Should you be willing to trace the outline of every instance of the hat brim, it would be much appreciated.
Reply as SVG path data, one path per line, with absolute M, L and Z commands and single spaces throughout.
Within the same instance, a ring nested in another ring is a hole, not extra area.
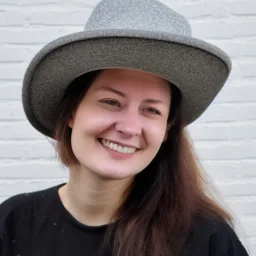
M 86 31 L 73 34 L 55 40 L 41 49 L 31 62 L 26 71 L 23 82 L 22 95 L 23 106 L 26 115 L 31 124 L 40 132 L 49 137 L 53 136 L 55 121 L 58 115 L 57 110 L 67 88 L 74 79 L 83 74 L 95 70 L 113 68 L 122 68 L 135 69 L 151 73 L 164 78 L 178 87 L 182 94 L 182 109 L 185 126 L 196 120 L 208 107 L 221 89 L 228 77 L 231 69 L 231 62 L 228 56 L 222 50 L 215 46 L 195 38 L 162 33 L 153 34 L 149 31 L 117 30 Z

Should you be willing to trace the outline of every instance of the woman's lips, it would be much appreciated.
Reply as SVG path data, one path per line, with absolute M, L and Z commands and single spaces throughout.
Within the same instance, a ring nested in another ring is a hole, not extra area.
M 104 138 L 99 138 L 99 139 L 102 144 L 102 139 L 104 139 L 108 141 L 119 145 L 123 147 L 127 147 L 134 148 L 137 150 L 138 150 L 141 148 L 139 147 L 128 144 L 123 143 L 111 140 Z
M 98 140 L 101 145 L 113 158 L 122 160 L 123 159 L 127 159 L 133 157 L 134 155 L 138 150 L 137 150 L 133 153 L 122 153 L 114 150 L 103 145 L 100 139 L 98 139 Z

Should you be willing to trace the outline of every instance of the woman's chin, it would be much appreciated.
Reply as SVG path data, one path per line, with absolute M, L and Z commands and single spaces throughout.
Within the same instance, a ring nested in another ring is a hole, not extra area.
M 130 172 L 120 171 L 121 170 L 114 172 L 116 171 L 110 170 L 112 171 L 103 170 L 105 171 L 99 171 L 94 173 L 100 177 L 100 178 L 110 180 L 121 180 L 126 179 L 133 178 L 136 174 Z

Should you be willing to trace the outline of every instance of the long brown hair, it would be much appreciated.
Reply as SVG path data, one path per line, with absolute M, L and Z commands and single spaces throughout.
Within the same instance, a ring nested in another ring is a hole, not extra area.
M 228 223 L 233 227 L 233 217 L 219 205 L 214 199 L 209 196 L 209 187 L 206 181 L 206 176 L 201 167 L 195 154 L 182 119 L 181 108 L 182 99 L 180 91 L 174 85 L 170 84 L 171 88 L 171 109 L 168 121 L 170 125 L 167 140 L 163 142 L 158 153 L 149 165 L 141 172 L 137 174 L 132 184 L 127 190 L 127 194 L 126 199 L 113 217 L 114 222 L 108 226 L 106 234 L 106 242 L 111 243 L 114 256 L 161 256 L 180 255 L 181 249 L 185 242 L 196 218 L 201 217 L 206 217 L 210 220 L 218 219 Z M 67 91 L 60 107 L 60 114 L 56 124 L 55 136 L 57 153 L 62 163 L 67 166 L 78 163 L 73 153 L 70 140 L 71 130 L 67 125 L 67 121 L 71 116 L 72 112 L 76 109 L 86 90 L 99 73 L 101 71 L 96 71 L 81 76 L 72 83 Z

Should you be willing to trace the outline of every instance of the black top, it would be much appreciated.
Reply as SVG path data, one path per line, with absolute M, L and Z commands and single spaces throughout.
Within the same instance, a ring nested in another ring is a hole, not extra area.
M 102 243 L 104 235 L 107 225 L 95 227 L 90 227 L 80 223 L 66 210 L 62 203 L 58 193 L 58 189 L 65 184 L 61 184 L 44 190 L 13 196 L 3 202 L 0 206 L 0 256 L 57 256 L 55 255 L 68 256 L 72 255 L 79 256 L 94 256 L 98 255 L 97 251 Z M 228 224 L 221 222 L 214 222 L 201 218 L 195 225 L 186 243 L 182 256 L 249 256 L 234 231 Z M 107 247 L 102 255 L 107 256 L 112 256 L 110 248 Z

